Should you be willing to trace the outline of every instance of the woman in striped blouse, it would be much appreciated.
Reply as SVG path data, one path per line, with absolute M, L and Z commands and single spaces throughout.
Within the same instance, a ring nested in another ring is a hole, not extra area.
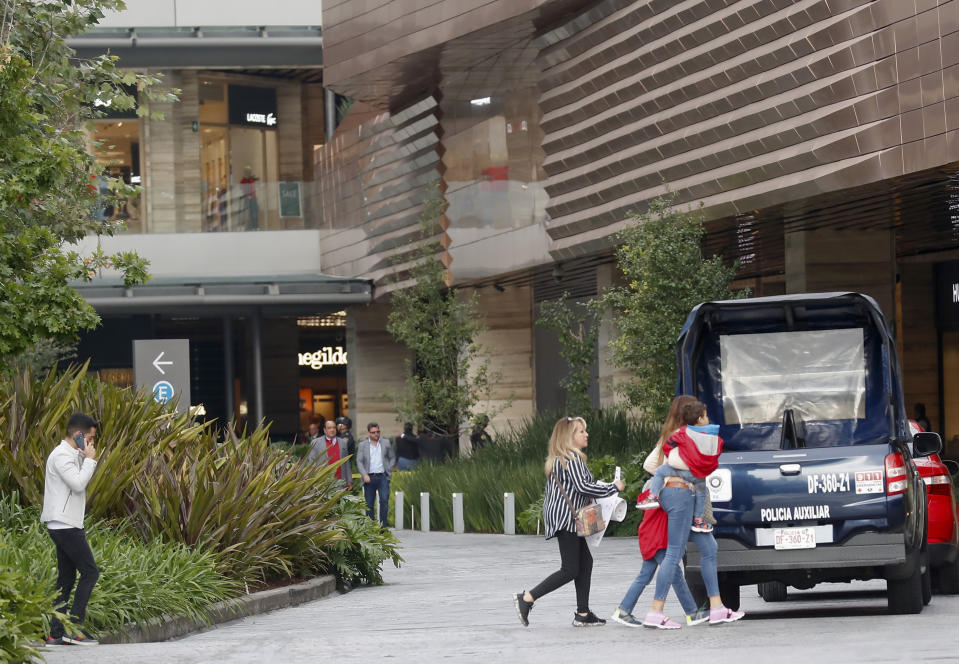
M 548 454 L 545 464 L 546 481 L 543 514 L 547 539 L 557 537 L 561 559 L 561 568 L 532 589 L 514 595 L 514 604 L 523 626 L 528 626 L 528 616 L 534 601 L 571 581 L 575 583 L 577 606 L 573 621 L 574 626 L 604 625 L 605 621 L 597 617 L 589 608 L 589 597 L 592 567 L 592 558 L 585 539 L 576 535 L 574 512 L 586 506 L 594 499 L 613 495 L 624 489 L 624 484 L 618 479 L 612 485 L 596 483 L 586 464 L 586 457 L 582 450 L 588 446 L 588 434 L 585 420 L 580 417 L 563 417 L 555 424 L 549 443 Z M 572 512 L 558 483 L 566 490 L 573 507 Z

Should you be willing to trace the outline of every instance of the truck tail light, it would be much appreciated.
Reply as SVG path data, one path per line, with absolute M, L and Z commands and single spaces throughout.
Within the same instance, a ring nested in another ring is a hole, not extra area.
M 951 495 L 951 489 L 952 481 L 951 476 L 939 474 L 922 478 L 927 487 L 927 493 L 934 495 Z
M 908 485 L 907 476 L 907 468 L 901 453 L 895 452 L 885 456 L 886 492 L 887 495 L 894 495 L 902 493 L 906 491 Z

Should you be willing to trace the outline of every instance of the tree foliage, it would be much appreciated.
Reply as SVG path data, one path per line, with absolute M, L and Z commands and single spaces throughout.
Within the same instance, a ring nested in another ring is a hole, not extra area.
M 88 235 L 111 235 L 121 228 L 116 222 L 98 220 L 95 213 L 132 192 L 120 181 L 108 180 L 109 194 L 102 194 L 103 171 L 89 151 L 84 125 L 105 114 L 105 109 L 129 110 L 146 100 L 175 100 L 175 91 L 157 92 L 158 78 L 116 69 L 116 58 L 104 56 L 91 60 L 77 60 L 65 40 L 93 26 L 107 9 L 123 8 L 121 0 L 76 0 L 70 3 L 36 0 L 3 0 L 0 21 L 0 359 L 9 360 L 41 340 L 67 341 L 98 323 L 98 316 L 70 284 L 73 280 L 91 280 L 101 268 L 117 268 L 128 285 L 146 280 L 146 262 L 130 252 L 108 255 L 101 251 L 83 257 L 67 247 Z
M 734 292 L 730 287 L 737 267 L 725 265 L 719 256 L 704 258 L 702 250 L 705 228 L 700 214 L 675 208 L 672 197 L 654 199 L 645 214 L 630 213 L 634 223 L 618 235 L 617 264 L 622 273 L 624 285 L 610 289 L 603 299 L 613 312 L 619 335 L 611 342 L 613 361 L 630 372 L 633 378 L 618 386 L 630 406 L 639 408 L 656 422 L 664 419 L 675 390 L 676 363 L 675 342 L 691 309 L 701 302 L 747 296 L 749 291 Z
M 446 284 L 446 268 L 439 257 L 438 245 L 431 241 L 444 210 L 445 202 L 436 185 L 431 185 L 431 191 L 425 200 L 420 218 L 421 242 L 412 252 L 414 259 L 410 272 L 411 286 L 393 292 L 387 331 L 410 351 L 412 357 L 407 361 L 408 377 L 405 391 L 393 396 L 399 414 L 404 420 L 417 424 L 420 429 L 441 437 L 458 437 L 460 428 L 473 418 L 478 405 L 489 397 L 490 389 L 497 378 L 476 339 L 486 329 L 479 312 L 476 293 L 465 299 Z
M 573 414 L 583 415 L 591 411 L 592 407 L 589 391 L 592 378 L 591 369 L 594 362 L 599 329 L 597 317 L 598 311 L 591 303 L 582 304 L 572 301 L 568 292 L 564 292 L 560 298 L 543 302 L 540 306 L 540 315 L 536 323 L 557 335 L 560 345 L 560 355 L 569 367 L 568 374 L 559 381 L 565 393 L 566 412 Z

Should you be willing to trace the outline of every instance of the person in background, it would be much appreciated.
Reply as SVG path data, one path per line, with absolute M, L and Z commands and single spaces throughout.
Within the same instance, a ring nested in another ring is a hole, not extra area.
M 345 439 L 346 443 L 345 449 L 347 454 L 355 457 L 357 450 L 355 439 L 351 431 L 352 426 L 352 422 L 350 418 L 345 416 L 339 416 L 335 420 L 338 436 Z
M 320 423 L 318 419 L 314 418 L 308 424 L 306 436 L 307 443 L 313 446 L 315 441 L 320 438 Z
M 342 452 L 341 440 L 336 436 L 336 426 L 333 420 L 327 420 L 324 424 L 324 435 L 316 437 L 311 440 L 311 449 L 307 458 L 308 462 L 324 465 L 336 464 L 341 458 L 347 457 L 343 464 L 339 466 L 335 472 L 335 476 L 347 490 L 352 490 L 353 485 L 352 478 L 352 467 L 350 458 Z
M 389 440 L 380 437 L 380 426 L 375 422 L 370 422 L 367 427 L 369 437 L 358 445 L 357 452 L 357 464 L 363 483 L 364 495 L 367 506 L 367 515 L 371 520 L 375 520 L 374 507 L 374 502 L 379 494 L 379 518 L 382 528 L 387 528 L 389 492 L 390 481 L 395 462 L 395 454 Z
M 54 605 L 62 614 L 69 608 L 68 602 L 79 571 L 80 577 L 69 614 L 72 622 L 78 626 L 82 625 L 90 596 L 99 576 L 99 571 L 86 537 L 84 527 L 86 488 L 97 468 L 95 441 L 98 424 L 91 416 L 75 412 L 67 422 L 66 435 L 48 456 L 46 464 L 42 512 L 39 519 L 46 525 L 49 536 L 55 545 L 58 571 L 57 582 L 58 595 Z M 51 633 L 46 639 L 46 645 L 97 645 L 97 641 L 81 630 L 67 632 L 61 621 L 54 616 L 51 621 Z
M 528 617 L 535 601 L 571 581 L 575 584 L 577 606 L 572 625 L 580 627 L 605 625 L 605 620 L 598 618 L 589 608 L 592 560 L 585 538 L 577 536 L 574 512 L 586 507 L 593 499 L 611 496 L 624 489 L 623 481 L 615 480 L 613 484 L 596 483 L 587 465 L 584 450 L 589 443 L 585 419 L 578 417 L 563 417 L 556 423 L 549 441 L 545 466 L 546 482 L 543 509 L 546 539 L 557 538 L 561 560 L 561 568 L 530 590 L 513 595 L 514 606 L 523 626 L 529 626 Z M 564 495 L 564 489 L 572 506 L 572 511 Z
M 404 432 L 396 438 L 397 470 L 402 471 L 411 470 L 416 467 L 419 461 L 420 453 L 419 449 L 420 441 L 419 437 L 413 433 L 413 427 L 412 423 L 404 423 Z
M 472 450 L 474 451 L 488 445 L 492 445 L 492 438 L 485 430 L 489 421 L 488 415 L 484 413 L 477 416 L 470 437 Z
M 926 414 L 926 405 L 920 402 L 915 404 L 914 409 L 914 419 L 925 432 L 931 431 L 931 423 Z

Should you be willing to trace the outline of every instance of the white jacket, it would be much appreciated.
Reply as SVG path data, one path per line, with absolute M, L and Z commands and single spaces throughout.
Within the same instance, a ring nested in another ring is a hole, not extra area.
M 39 519 L 43 522 L 56 521 L 64 523 L 76 528 L 82 528 L 85 514 L 86 488 L 95 471 L 97 463 L 95 459 L 86 459 L 79 450 L 70 445 L 67 441 L 63 440 L 51 453 L 47 459 L 45 476 L 43 510 Z

